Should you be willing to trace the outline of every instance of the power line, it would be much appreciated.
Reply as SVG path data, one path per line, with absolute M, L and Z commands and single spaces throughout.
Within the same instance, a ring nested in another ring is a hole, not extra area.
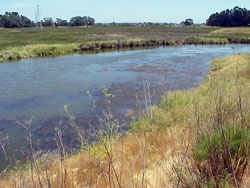
M 35 15 L 35 24 L 36 28 L 38 28 L 42 29 L 42 24 L 40 16 L 41 11 L 41 7 L 38 5 L 36 6 Z

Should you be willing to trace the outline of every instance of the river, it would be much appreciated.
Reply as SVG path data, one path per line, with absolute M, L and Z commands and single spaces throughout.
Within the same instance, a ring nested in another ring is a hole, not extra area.
M 67 56 L 43 58 L 25 59 L 14 62 L 8 62 L 0 63 L 0 129 L 2 140 L 8 140 L 9 150 L 13 150 L 27 144 L 27 126 L 32 134 L 34 140 L 39 140 L 39 145 L 37 148 L 46 150 L 56 147 L 55 143 L 51 143 L 56 134 L 54 128 L 60 124 L 67 124 L 67 120 L 64 106 L 67 105 L 70 114 L 75 116 L 76 123 L 83 128 L 96 129 L 100 123 L 100 119 L 96 118 L 102 116 L 103 110 L 111 108 L 112 113 L 121 123 L 125 124 L 128 120 L 124 115 L 129 109 L 138 114 L 149 105 L 157 102 L 161 93 L 170 90 L 186 89 L 197 86 L 197 84 L 201 83 L 207 74 L 210 64 L 213 59 L 225 56 L 230 54 L 245 53 L 250 52 L 250 45 L 238 45 L 198 45 L 174 46 L 140 50 L 124 50 L 104 53 L 88 54 L 76 54 Z M 74 142 L 70 141 L 71 137 L 65 135 L 65 142 L 71 142 L 70 147 L 74 147 Z M 3 152 L 0 148 L 0 160 L 3 159 Z M 104 90 L 106 90 L 106 96 L 111 93 L 111 97 L 105 98 Z M 147 98 L 146 93 L 150 93 L 150 100 Z M 111 100 L 110 106 L 104 101 Z M 87 133 L 89 137 L 94 133 Z

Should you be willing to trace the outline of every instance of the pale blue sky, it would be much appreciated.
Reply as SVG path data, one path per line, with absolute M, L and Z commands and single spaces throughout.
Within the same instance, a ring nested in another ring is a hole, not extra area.
M 90 16 L 96 19 L 96 22 L 106 23 L 113 22 L 165 22 L 172 23 L 170 22 L 178 23 L 188 18 L 192 18 L 195 23 L 204 23 L 211 13 L 219 12 L 226 9 L 231 9 L 236 6 L 241 6 L 239 7 L 250 9 L 250 0 L 205 0 L 207 1 L 199 0 L 0 0 L 0 14 L 3 14 L 7 11 L 15 11 L 35 21 L 35 13 L 36 5 L 40 5 L 41 9 L 41 18 L 48 17 L 65 19 L 69 21 L 72 16 Z

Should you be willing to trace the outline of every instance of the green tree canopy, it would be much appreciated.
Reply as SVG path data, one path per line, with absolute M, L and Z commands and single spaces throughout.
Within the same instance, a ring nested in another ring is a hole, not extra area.
M 56 20 L 55 25 L 58 26 L 67 26 L 70 24 L 66 21 L 68 20 L 59 19 L 61 18 L 56 18 Z
M 207 21 L 206 24 L 210 26 L 215 26 L 228 27 L 247 26 L 250 24 L 250 11 L 245 8 L 241 8 L 237 6 L 230 10 L 228 9 L 223 11 L 219 13 L 217 12 L 211 15 L 210 16 Z
M 54 22 L 52 18 L 50 17 L 46 18 L 44 18 L 42 22 L 42 25 L 45 26 L 53 26 L 54 24 Z
M 17 13 L 19 12 L 7 12 L 3 15 L 0 15 L 0 26 L 6 28 L 17 28 L 26 27 L 30 27 L 34 24 L 33 23 L 30 19 L 26 17 L 21 15 L 21 16 Z
M 81 26 L 94 25 L 95 21 L 95 19 L 88 16 L 82 16 L 84 17 L 78 16 L 74 17 L 72 17 L 70 21 L 70 25 L 73 26 Z
M 193 19 L 189 18 L 189 19 L 184 20 L 186 21 L 181 22 L 182 26 L 183 25 L 189 26 L 194 24 Z
M 5 12 L 4 16 L 0 14 L 0 27 L 9 28 L 13 28 L 30 27 L 34 26 L 34 22 L 32 21 L 28 18 L 22 15 L 18 15 L 20 14 L 17 12 Z M 78 16 L 71 18 L 70 22 L 66 21 L 68 20 L 63 20 L 59 18 L 56 19 L 56 21 L 55 23 L 51 17 L 44 18 L 42 22 L 43 25 L 46 26 L 55 26 L 53 25 L 60 26 L 69 26 L 67 25 L 74 26 L 87 26 L 94 25 L 95 23 L 95 19 L 88 16 L 82 16 L 84 17 Z
M 83 20 L 81 16 L 75 16 L 77 17 L 72 17 L 70 20 L 70 25 L 73 26 L 82 26 L 83 24 Z

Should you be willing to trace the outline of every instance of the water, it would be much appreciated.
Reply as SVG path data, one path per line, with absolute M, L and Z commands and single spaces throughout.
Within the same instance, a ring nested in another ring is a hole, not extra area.
M 11 62 L 0 63 L 0 132 L 10 135 L 9 138 L 14 146 L 25 144 L 26 140 L 25 130 L 15 122 L 24 122 L 32 117 L 32 132 L 38 137 L 53 136 L 48 132 L 53 130 L 56 125 L 65 115 L 63 110 L 64 105 L 68 105 L 70 112 L 78 117 L 78 122 L 87 126 L 86 121 L 92 119 L 105 108 L 102 90 L 109 87 L 109 92 L 115 95 L 112 106 L 114 113 L 121 120 L 126 110 L 139 108 L 141 110 L 145 108 L 145 104 L 143 92 L 143 85 L 148 84 L 156 100 L 160 90 L 169 90 L 186 89 L 195 86 L 201 82 L 207 74 L 211 61 L 215 58 L 221 57 L 231 54 L 243 53 L 250 52 L 250 45 L 196 46 L 191 46 L 181 46 L 163 47 L 151 49 L 128 51 L 118 51 L 106 53 L 90 54 L 77 54 L 68 56 L 48 58 L 26 59 L 15 62 Z M 96 101 L 97 109 L 93 108 L 93 101 Z M 91 98 L 86 95 L 86 90 L 90 92 Z M 48 131 L 39 130 L 42 127 Z M 50 129 L 45 126 L 52 125 Z M 45 131 L 44 135 L 40 131 Z

